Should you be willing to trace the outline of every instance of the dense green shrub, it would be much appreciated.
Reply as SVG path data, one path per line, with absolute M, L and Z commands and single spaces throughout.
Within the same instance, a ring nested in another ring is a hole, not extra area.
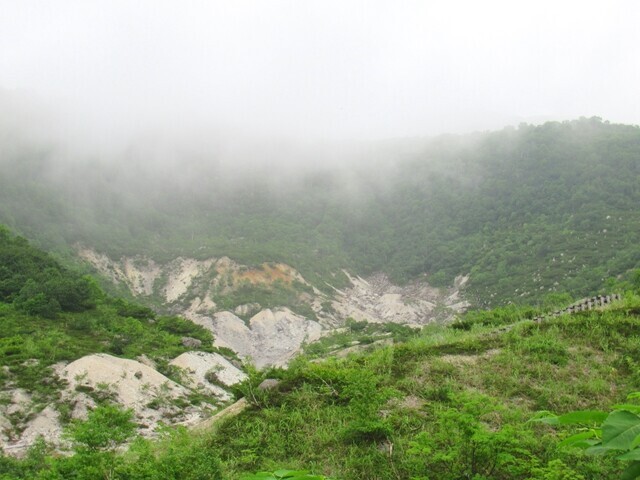
M 13 302 L 16 307 L 31 315 L 55 318 L 60 311 L 78 312 L 94 308 L 96 304 L 93 287 L 89 280 L 67 270 L 45 253 L 30 246 L 24 238 L 12 236 L 5 227 L 0 226 L 0 301 Z

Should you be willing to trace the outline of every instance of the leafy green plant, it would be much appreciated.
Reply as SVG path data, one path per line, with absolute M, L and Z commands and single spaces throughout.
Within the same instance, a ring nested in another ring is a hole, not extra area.
M 575 411 L 560 416 L 552 415 L 544 415 L 532 420 L 554 425 L 582 425 L 580 431 L 562 440 L 558 445 L 562 447 L 576 447 L 584 449 L 588 455 L 610 455 L 621 461 L 629 462 L 621 477 L 622 480 L 632 480 L 640 477 L 640 403 L 626 403 L 615 406 L 612 412 L 593 411 Z M 634 392 L 628 396 L 628 400 L 632 401 L 640 399 L 640 392 Z
M 78 450 L 98 451 L 115 449 L 119 445 L 123 443 L 134 434 L 136 426 L 133 420 L 133 412 L 130 410 L 123 410 L 113 405 L 106 405 L 98 407 L 90 413 L 86 421 L 73 423 L 70 427 L 68 433 L 74 444 Z
M 326 477 L 321 475 L 314 475 L 307 471 L 295 470 L 286 470 L 282 469 L 274 472 L 257 472 L 257 473 L 242 477 L 241 480 L 278 480 L 282 479 L 299 480 L 330 480 Z
M 392 435 L 392 428 L 388 421 L 380 415 L 380 411 L 386 402 L 394 395 L 394 391 L 381 385 L 381 378 L 369 371 L 361 371 L 357 373 L 348 371 L 348 383 L 339 394 L 343 399 L 348 400 L 348 406 L 353 418 L 342 431 L 342 438 L 348 442 L 377 442 L 385 440 Z
M 408 454 L 417 462 L 423 465 L 420 470 L 427 476 L 419 476 L 420 480 L 434 478 L 452 480 L 462 478 L 477 479 L 500 478 L 516 478 L 528 464 L 526 445 L 530 440 L 530 433 L 517 428 L 511 425 L 499 426 L 503 407 L 493 403 L 490 398 L 477 394 L 464 394 L 455 398 L 453 405 L 439 410 L 432 420 L 435 427 L 417 434 L 409 444 Z

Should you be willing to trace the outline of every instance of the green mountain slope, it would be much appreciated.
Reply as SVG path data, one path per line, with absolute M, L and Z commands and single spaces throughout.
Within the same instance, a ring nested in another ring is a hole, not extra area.
M 255 375 L 239 389 L 250 404 L 244 412 L 216 423 L 209 432 L 177 435 L 162 443 L 137 442 L 126 455 L 107 449 L 85 450 L 80 443 L 73 457 L 46 458 L 46 451 L 33 452 L 29 461 L 0 463 L 0 472 L 15 472 L 10 478 L 54 478 L 69 471 L 79 479 L 96 478 L 108 471 L 113 479 L 193 478 L 238 480 L 250 472 L 288 468 L 309 470 L 336 479 L 534 479 L 567 479 L 618 478 L 626 463 L 607 456 L 588 456 L 578 449 L 563 449 L 556 446 L 562 438 L 576 432 L 575 427 L 553 428 L 543 423 L 529 422 L 540 410 L 562 413 L 579 409 L 607 410 L 640 388 L 638 376 L 640 325 L 640 297 L 628 292 L 623 300 L 608 309 L 562 316 L 539 324 L 524 320 L 507 333 L 496 333 L 492 327 L 481 327 L 485 319 L 475 316 L 476 327 L 468 331 L 441 326 L 426 327 L 421 334 L 409 341 L 340 359 L 311 362 L 301 357 L 286 370 L 274 370 Z M 196 455 L 190 477 L 174 463 L 188 452 Z M 269 390 L 259 390 L 256 385 L 266 376 L 279 378 L 280 384 Z M 499 312 L 486 314 L 513 323 L 522 318 L 515 308 L 507 318 Z M 206 458 L 210 468 L 200 468 Z
M 281 372 L 282 381 L 278 388 L 258 398 L 255 406 L 244 414 L 223 424 L 211 439 L 213 450 L 219 451 L 224 463 L 231 472 L 272 469 L 284 465 L 294 468 L 310 468 L 336 478 L 431 478 L 446 479 L 469 478 L 615 478 L 623 463 L 556 449 L 558 432 L 538 424 L 526 423 L 538 411 L 549 410 L 562 413 L 577 409 L 606 409 L 639 387 L 635 368 L 639 322 L 636 296 L 633 304 L 621 305 L 611 311 L 567 316 L 539 325 L 524 323 L 502 337 L 484 334 L 479 330 L 469 334 L 442 328 L 426 329 L 419 339 L 359 356 L 317 364 L 301 361 L 286 372 Z M 560 468 L 566 476 L 552 477 L 553 468 Z
M 162 260 L 187 255 L 199 258 L 227 255 L 248 266 L 274 260 L 292 265 L 315 285 L 344 283 L 347 279 L 331 276 L 344 267 L 361 274 L 383 271 L 399 282 L 424 276 L 435 285 L 450 283 L 456 275 L 472 273 L 467 294 L 479 305 L 503 304 L 508 301 L 535 303 L 550 294 L 568 292 L 577 297 L 604 289 L 604 279 L 624 273 L 640 265 L 640 135 L 638 127 L 609 124 L 596 118 L 532 126 L 525 125 L 492 133 L 368 145 L 343 164 L 293 172 L 284 167 L 261 167 L 233 176 L 220 166 L 219 159 L 182 153 L 177 164 L 154 167 L 154 157 L 132 153 L 107 161 L 56 162 L 61 153 L 54 147 L 25 142 L 18 147 L 5 148 L 0 163 L 0 219 L 47 248 L 62 251 L 79 241 L 114 257 L 143 253 Z
M 636 207 L 640 199 L 640 128 L 602 123 L 597 119 L 563 123 L 549 123 L 539 127 L 524 126 L 516 130 L 506 130 L 480 137 L 470 146 L 468 138 L 442 142 L 442 150 L 431 154 L 446 171 L 434 172 L 434 165 L 421 159 L 408 163 L 398 175 L 394 191 L 376 204 L 367 218 L 380 217 L 367 223 L 364 236 L 353 240 L 351 254 L 358 255 L 360 244 L 389 245 L 385 254 L 375 256 L 382 261 L 371 268 L 385 270 L 400 278 L 428 272 L 433 280 L 448 280 L 462 272 L 471 272 L 470 288 L 478 303 L 486 305 L 507 300 L 537 300 L 549 292 L 566 291 L 581 295 L 601 288 L 604 279 L 637 266 L 640 259 L 640 249 L 636 248 L 640 223 L 640 213 Z M 373 231 L 388 235 L 381 243 Z M 360 262 L 363 266 L 368 260 L 360 253 Z M 386 219 L 388 226 L 380 228 Z
M 249 404 L 239 415 L 221 420 L 204 433 L 169 430 L 160 442 L 137 439 L 125 453 L 117 447 L 132 436 L 135 426 L 131 415 L 105 402 L 84 422 L 72 421 L 66 427 L 73 442 L 73 456 L 59 456 L 38 442 L 23 461 L 0 456 L 0 479 L 110 478 L 115 479 L 239 479 L 249 472 L 287 468 L 306 469 L 338 479 L 461 478 L 532 479 L 536 478 L 565 479 L 618 478 L 626 463 L 607 456 L 587 456 L 580 450 L 556 448 L 559 440 L 577 431 L 575 427 L 554 428 L 542 423 L 528 422 L 542 410 L 563 413 L 579 409 L 607 410 L 624 402 L 629 393 L 640 390 L 640 302 L 637 273 L 633 282 L 616 286 L 628 290 L 623 299 L 601 311 L 580 312 L 535 323 L 530 320 L 536 309 L 512 307 L 468 314 L 460 325 L 424 327 L 420 333 L 399 327 L 389 331 L 400 342 L 367 352 L 353 353 L 345 358 L 316 359 L 323 347 L 309 346 L 310 357 L 299 357 L 287 368 L 256 373 L 236 390 Z M 31 247 L 25 240 L 2 230 L 0 237 L 4 299 L 0 300 L 2 389 L 24 388 L 43 406 L 58 399 L 60 385 L 50 381 L 53 363 L 100 351 L 129 357 L 146 353 L 160 363 L 185 350 L 179 337 L 186 334 L 202 340 L 204 350 L 211 339 L 208 333 L 189 322 L 164 317 L 154 319 L 151 311 L 105 295 L 90 281 L 61 266 L 48 255 Z M 49 316 L 27 310 L 20 298 L 44 295 L 48 306 L 58 292 L 56 285 L 82 286 L 78 304 L 59 303 Z M 352 334 L 376 337 L 382 333 L 357 322 L 348 324 Z M 275 389 L 261 390 L 257 386 L 266 377 L 280 379 Z M 495 331 L 496 325 L 515 324 L 508 332 Z M 23 293 L 34 285 L 43 290 L 35 295 Z

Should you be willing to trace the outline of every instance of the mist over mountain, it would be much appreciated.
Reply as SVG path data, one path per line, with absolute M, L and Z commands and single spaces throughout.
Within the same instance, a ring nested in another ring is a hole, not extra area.
M 399 283 L 423 277 L 435 285 L 450 285 L 455 276 L 471 274 L 469 293 L 479 305 L 517 301 L 537 301 L 552 293 L 584 294 L 603 288 L 605 280 L 637 267 L 639 176 L 640 132 L 637 127 L 611 124 L 598 118 L 551 122 L 538 126 L 524 124 L 494 132 L 378 141 L 310 142 L 211 135 L 199 137 L 150 135 L 138 138 L 119 151 L 80 150 L 40 135 L 25 141 L 5 127 L 0 221 L 61 252 L 75 245 L 89 246 L 114 257 L 142 254 L 161 260 L 185 255 L 200 258 L 227 256 L 251 266 L 270 261 L 288 263 L 309 279 L 324 280 L 346 268 L 363 275 L 383 272 Z
M 186 131 L 210 128 L 255 136 L 306 139 L 375 139 L 492 130 L 523 122 L 559 121 L 597 114 L 614 122 L 637 123 L 638 100 L 635 94 L 640 65 L 636 54 L 638 5 L 631 1 L 613 1 L 605 7 L 596 2 L 565 1 L 561 5 L 547 0 L 524 6 L 496 0 L 480 5 L 467 2 L 425 2 L 410 0 L 399 5 L 384 0 L 316 3 L 281 0 L 268 4 L 255 0 L 236 2 L 197 2 L 186 7 L 172 2 L 116 2 L 109 5 L 87 4 L 71 0 L 55 6 L 29 0 L 17 3 L 3 2 L 4 14 L 0 20 L 0 87 L 36 96 L 60 117 L 59 128 L 107 149 L 149 130 Z
M 640 478 L 640 111 L 639 1 L 508 1 L 335 0 L 81 1 L 0 0 L 0 479 L 222 480 L 585 479 Z

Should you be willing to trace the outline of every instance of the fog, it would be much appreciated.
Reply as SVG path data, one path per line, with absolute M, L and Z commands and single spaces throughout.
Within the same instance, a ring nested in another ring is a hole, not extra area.
M 313 146 L 323 142 L 350 139 L 363 140 L 432 135 L 501 128 L 505 125 L 597 115 L 614 122 L 638 123 L 640 115 L 640 58 L 638 54 L 640 5 L 633 1 L 545 1 L 527 2 L 489 1 L 278 1 L 246 0 L 173 2 L 156 0 L 95 2 L 63 0 L 57 2 L 0 0 L 0 87 L 6 95 L 35 101 L 48 114 L 50 134 L 76 145 L 123 148 L 134 139 L 173 138 L 192 145 L 199 140 L 204 145 L 231 138 L 269 143 L 274 148 L 291 141 Z

